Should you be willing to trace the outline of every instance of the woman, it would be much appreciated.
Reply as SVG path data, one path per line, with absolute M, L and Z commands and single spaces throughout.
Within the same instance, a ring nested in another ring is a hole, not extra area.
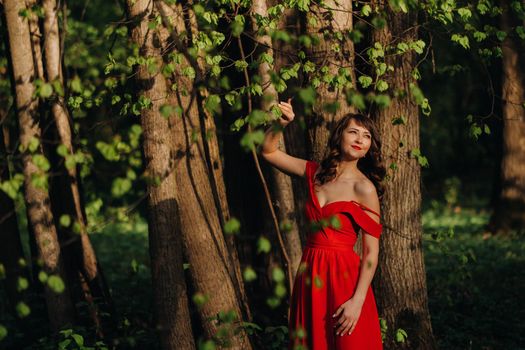
M 351 350 L 382 349 L 381 333 L 374 296 L 370 285 L 377 267 L 380 235 L 383 226 L 379 223 L 379 197 L 382 193 L 381 182 L 386 171 L 379 163 L 380 142 L 374 125 L 370 119 L 358 114 L 348 114 L 337 122 L 331 134 L 326 157 L 320 164 L 293 157 L 279 150 L 280 130 L 270 129 L 267 133 L 263 144 L 262 155 L 270 164 L 286 173 L 306 177 L 309 196 L 306 206 L 306 214 L 312 225 L 292 292 L 289 324 L 290 334 L 290 349 L 329 350 Z M 289 101 L 278 104 L 283 114 L 279 122 L 283 128 L 295 119 L 293 109 Z M 363 231 L 362 240 L 362 259 L 353 250 L 359 230 Z

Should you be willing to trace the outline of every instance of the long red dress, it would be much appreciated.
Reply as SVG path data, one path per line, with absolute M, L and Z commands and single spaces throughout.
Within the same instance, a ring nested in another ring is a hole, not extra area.
M 306 179 L 309 190 L 309 199 L 306 204 L 306 214 L 309 221 L 318 223 L 323 218 L 337 217 L 339 224 L 322 228 L 317 227 L 316 231 L 309 234 L 292 292 L 289 324 L 290 336 L 289 350 L 373 350 L 382 349 L 381 332 L 375 300 L 371 287 L 369 288 L 356 327 L 350 335 L 336 336 L 334 326 L 338 318 L 331 317 L 339 306 L 351 298 L 357 285 L 360 266 L 360 257 L 353 250 L 357 237 L 356 230 L 361 228 L 363 232 L 379 238 L 383 226 L 375 221 L 364 211 L 376 212 L 355 201 L 340 201 L 329 203 L 321 208 L 314 190 L 313 178 L 319 164 L 307 160 L 306 171 Z

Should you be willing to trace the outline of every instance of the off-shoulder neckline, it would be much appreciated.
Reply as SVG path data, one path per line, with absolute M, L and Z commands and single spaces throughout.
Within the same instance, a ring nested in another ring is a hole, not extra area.
M 375 211 L 363 204 L 357 201 L 353 200 L 340 200 L 331 202 L 321 206 L 318 200 L 317 194 L 316 194 L 314 186 L 313 177 L 315 172 L 316 166 L 314 170 L 308 177 L 309 184 L 311 192 L 311 196 L 316 207 L 321 211 L 332 205 L 336 204 L 340 204 L 349 203 L 356 205 L 361 209 L 367 210 L 381 218 L 381 216 Z M 309 161 L 313 164 L 318 165 L 315 161 Z

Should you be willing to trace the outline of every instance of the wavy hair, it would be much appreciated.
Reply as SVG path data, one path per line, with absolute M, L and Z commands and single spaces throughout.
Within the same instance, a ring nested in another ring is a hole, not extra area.
M 321 167 L 315 178 L 315 182 L 321 185 L 334 179 L 337 175 L 337 167 L 342 158 L 341 143 L 344 130 L 347 128 L 352 119 L 360 126 L 368 130 L 371 134 L 371 145 L 369 150 L 365 156 L 358 161 L 358 168 L 366 177 L 372 181 L 376 188 L 380 200 L 384 193 L 384 187 L 382 183 L 386 173 L 386 170 L 382 162 L 380 150 L 381 150 L 381 143 L 376 125 L 372 119 L 360 114 L 349 113 L 345 115 L 336 123 L 334 128 L 331 133 L 328 145 L 328 149 L 323 160 L 320 163 Z

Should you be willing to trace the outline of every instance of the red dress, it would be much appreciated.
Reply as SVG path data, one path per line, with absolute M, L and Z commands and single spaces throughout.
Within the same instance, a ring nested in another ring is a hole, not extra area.
M 290 318 L 289 322 L 290 338 L 289 350 L 373 350 L 382 349 L 381 333 L 376 305 L 372 289 L 369 288 L 356 326 L 351 335 L 336 336 L 334 326 L 337 319 L 332 316 L 339 306 L 351 298 L 357 285 L 360 267 L 360 257 L 353 250 L 357 237 L 356 231 L 360 228 L 367 234 L 379 238 L 383 226 L 375 221 L 364 211 L 375 212 L 355 201 L 336 201 L 320 207 L 314 189 L 313 177 L 319 164 L 307 160 L 306 171 L 306 178 L 309 190 L 309 199 L 306 204 L 306 214 L 309 221 L 318 222 L 323 218 L 337 217 L 339 225 L 317 228 L 315 232 L 309 234 L 295 281 L 291 299 Z

